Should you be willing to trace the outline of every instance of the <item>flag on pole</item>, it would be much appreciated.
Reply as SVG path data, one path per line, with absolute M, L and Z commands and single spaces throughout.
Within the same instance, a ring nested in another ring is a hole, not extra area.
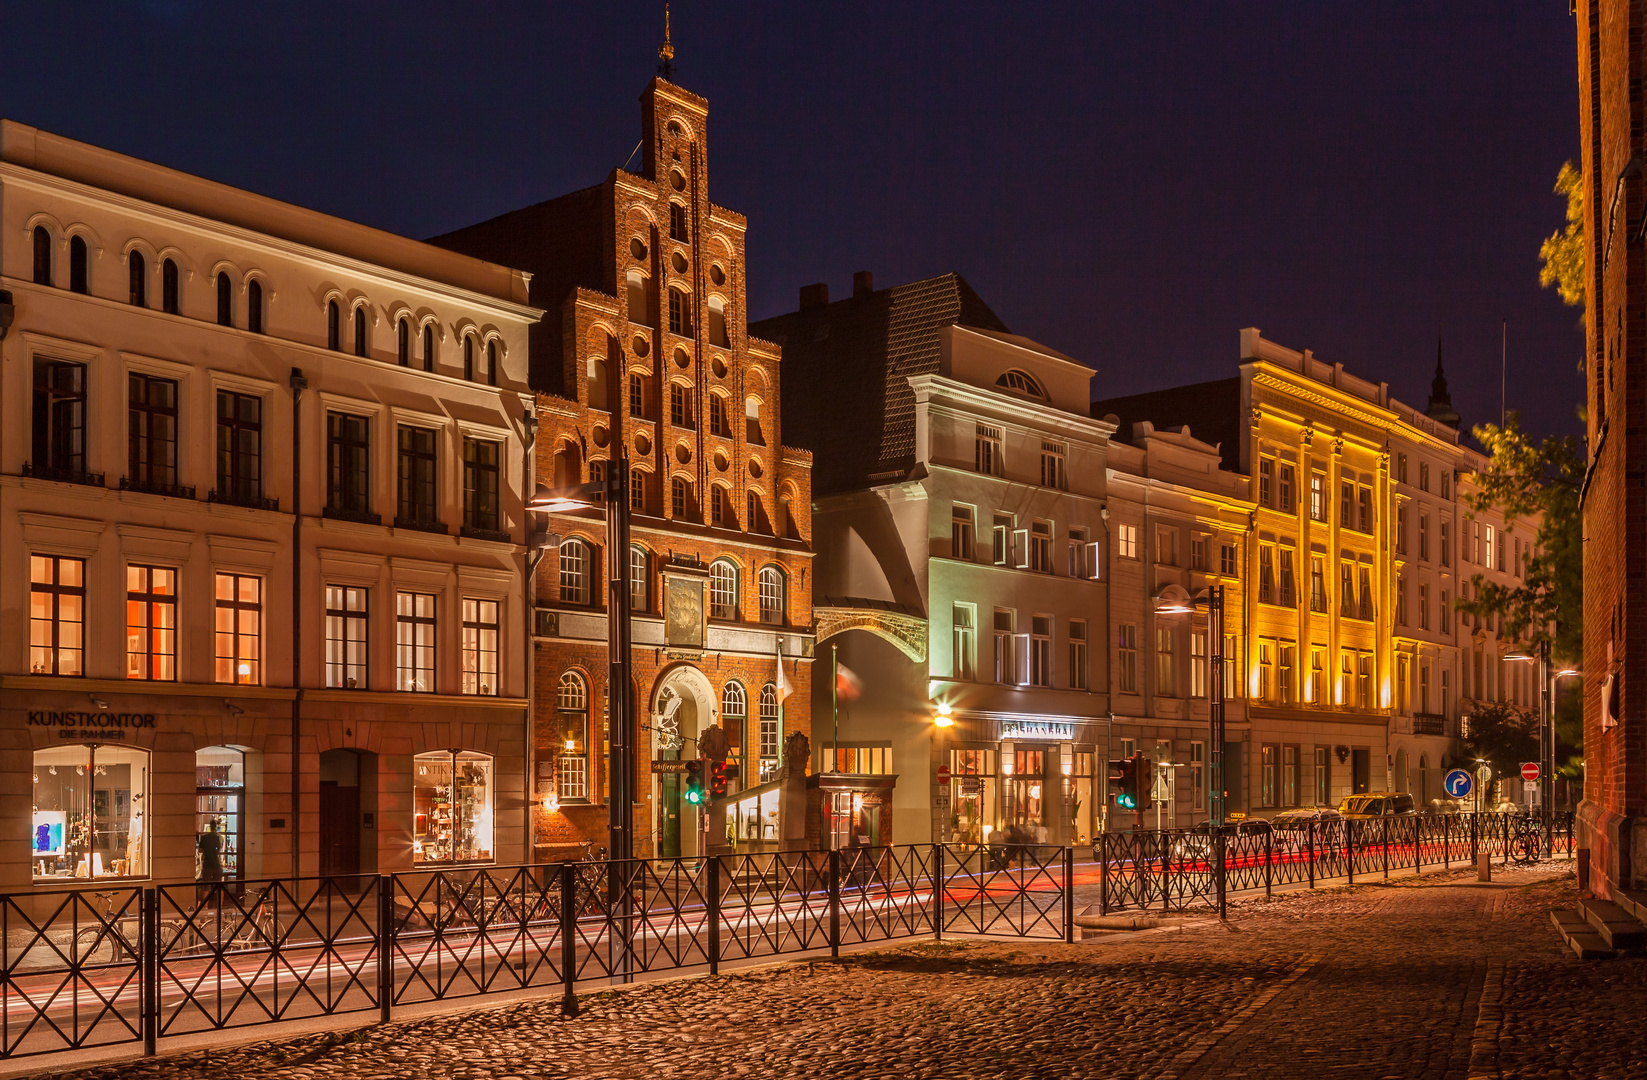
M 787 675 L 783 662 L 783 658 L 780 650 L 777 660 L 777 692 L 780 703 L 784 702 L 795 690 Z
M 835 688 L 836 696 L 839 701 L 852 701 L 861 696 L 863 686 L 859 677 L 843 664 L 836 663 Z

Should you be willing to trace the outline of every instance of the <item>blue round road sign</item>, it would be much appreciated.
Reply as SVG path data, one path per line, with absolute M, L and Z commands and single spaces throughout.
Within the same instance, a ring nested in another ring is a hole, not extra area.
M 1468 796 L 1473 788 L 1473 779 L 1468 772 L 1460 769 L 1454 769 L 1447 773 L 1443 782 L 1444 789 L 1451 798 L 1463 798 Z

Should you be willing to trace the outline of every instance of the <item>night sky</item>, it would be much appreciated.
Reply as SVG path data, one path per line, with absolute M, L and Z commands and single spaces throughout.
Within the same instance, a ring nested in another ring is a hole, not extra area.
M 674 4 L 678 83 L 710 99 L 711 198 L 749 216 L 750 317 L 793 309 L 799 285 L 827 280 L 835 297 L 849 294 L 852 270 L 871 269 L 880 287 L 954 270 L 966 277 L 1010 327 L 1096 367 L 1095 393 L 1105 396 L 1233 375 L 1241 326 L 1391 385 L 1396 396 L 1423 408 L 1441 332 L 1456 405 L 1468 424 L 1498 416 L 1501 319 L 1509 319 L 1508 403 L 1536 433 L 1577 430 L 1579 314 L 1537 284 L 1537 245 L 1563 222 L 1564 202 L 1550 191 L 1560 163 L 1579 154 L 1574 28 L 1565 0 L 1344 3 L 699 3 Z M 411 236 L 427 236 L 597 182 L 629 157 L 639 136 L 638 95 L 655 69 L 662 5 L 654 0 L 534 3 L 245 5 L 188 1 L 52 5 L 0 0 L 0 116 Z

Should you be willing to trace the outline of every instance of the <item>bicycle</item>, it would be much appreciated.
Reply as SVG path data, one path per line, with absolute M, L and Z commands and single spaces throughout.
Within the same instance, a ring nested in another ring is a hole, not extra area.
M 1515 823 L 1510 845 L 1510 856 L 1518 864 L 1525 865 L 1540 862 L 1541 852 L 1541 840 L 1536 823 L 1528 818 L 1518 818 Z
M 104 911 L 96 925 L 83 927 L 76 932 L 71 962 L 82 965 L 100 963 L 137 962 L 141 957 L 142 917 L 139 913 L 124 914 L 132 906 L 129 902 L 118 916 L 114 911 L 114 897 L 121 895 L 117 890 L 91 893 L 94 898 L 104 902 Z M 139 894 L 128 894 L 132 900 L 137 900 Z

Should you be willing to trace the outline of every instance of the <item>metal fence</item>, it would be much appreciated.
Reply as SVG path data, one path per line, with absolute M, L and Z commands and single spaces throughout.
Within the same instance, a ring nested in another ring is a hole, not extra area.
M 395 874 L 41 892 L 0 897 L 0 926 L 6 945 L 0 980 L 0 1059 L 135 1044 L 152 1053 L 161 1038 L 351 1013 L 373 1013 L 386 1022 L 396 1007 L 527 990 L 559 991 L 574 1012 L 578 984 L 626 982 L 650 973 L 703 971 L 797 954 L 838 956 L 843 948 L 914 937 L 960 934 L 1069 939 L 1073 933 L 1073 855 L 1069 848 L 1024 845 L 972 847 L 931 845 L 674 859 L 451 868 Z
M 1368 820 L 1303 821 L 1295 823 L 1247 822 L 1216 828 L 1102 834 L 1093 855 L 1100 868 L 1100 913 L 1154 909 L 1168 911 L 1208 907 L 1221 910 L 1229 893 L 1333 883 L 1342 883 L 1409 870 L 1419 872 L 1475 863 L 1482 853 L 1501 863 L 1537 858 L 1573 856 L 1573 814 L 1556 811 L 1547 822 L 1542 812 L 1512 814 L 1405 815 Z M 1544 840 L 1547 823 L 1551 841 L 1548 852 Z

